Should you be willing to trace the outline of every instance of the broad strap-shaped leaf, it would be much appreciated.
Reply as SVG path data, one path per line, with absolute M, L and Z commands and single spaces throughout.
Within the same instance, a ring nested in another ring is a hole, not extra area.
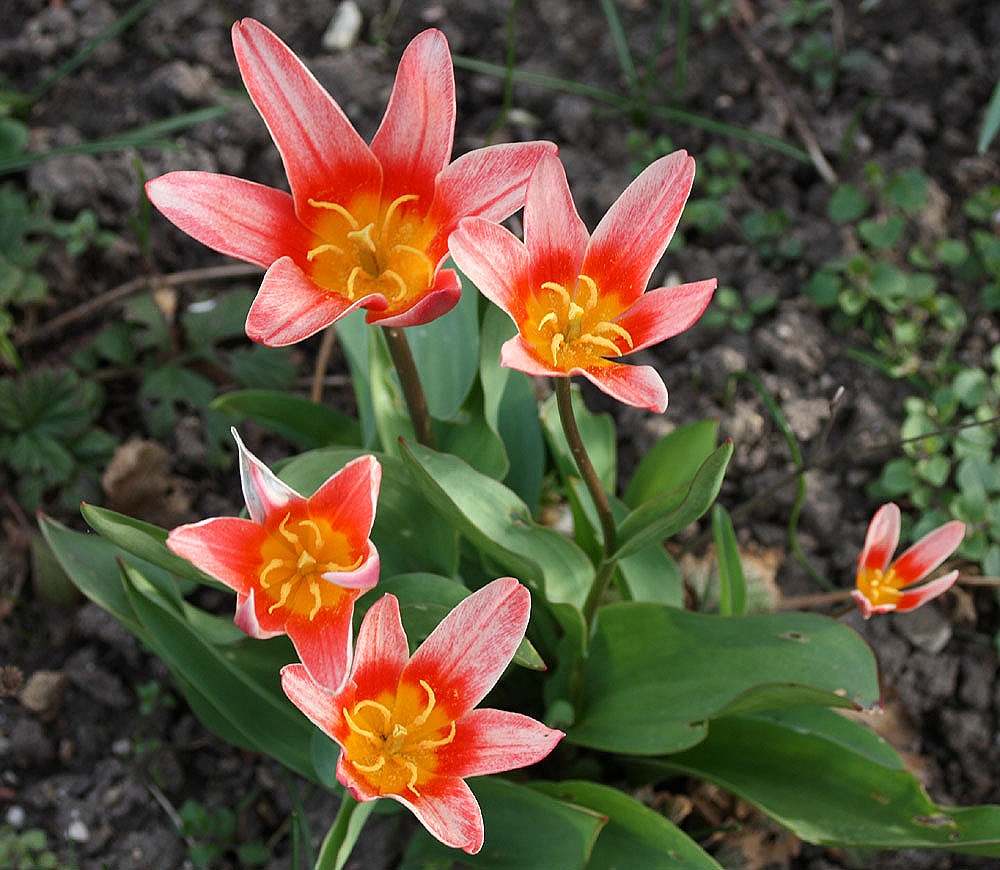
M 593 578 L 593 567 L 584 553 L 574 544 L 554 530 L 535 523 L 526 506 L 517 495 L 495 480 L 477 472 L 461 459 L 434 451 L 417 444 L 403 444 L 401 453 L 417 484 L 427 497 L 476 548 L 502 565 L 521 581 L 544 593 L 549 602 L 567 602 L 581 608 Z
M 721 866 L 682 831 L 662 815 L 617 789 L 593 781 L 575 781 L 555 782 L 540 781 L 530 784 L 533 789 L 598 813 L 607 818 L 607 822 L 601 830 L 587 866 L 587 870 L 619 870 L 624 867 L 645 870 L 722 870 Z
M 668 770 L 707 779 L 753 803 L 804 840 L 824 845 L 884 849 L 929 848 L 1000 857 L 1000 805 L 960 808 L 936 805 L 890 747 L 863 725 L 825 709 L 803 708 L 773 713 L 726 717 L 711 722 L 707 738 L 695 747 L 652 763 L 661 775 Z
M 700 517 L 709 509 L 719 492 L 727 466 L 733 452 L 733 442 L 727 442 L 715 450 L 698 469 L 688 488 L 668 493 L 633 510 L 619 526 L 619 548 L 613 557 L 619 559 L 636 552 L 654 541 L 660 541 L 675 534 Z
M 214 401 L 210 407 L 223 411 L 240 419 L 251 418 L 306 450 L 333 445 L 361 446 L 361 430 L 357 421 L 324 404 L 315 402 L 303 397 L 275 390 L 257 389 L 246 389 L 225 394 Z
M 515 784 L 496 776 L 468 780 L 481 809 L 485 826 L 485 843 L 478 855 L 465 855 L 445 847 L 421 829 L 415 833 L 401 865 L 401 870 L 421 870 L 429 866 L 455 866 L 487 870 L 502 867 L 524 870 L 582 870 L 586 868 L 597 837 L 606 820 L 601 813 L 559 800 L 531 788 Z
M 718 423 L 714 420 L 703 420 L 678 427 L 663 437 L 644 455 L 635 469 L 622 497 L 623 501 L 631 508 L 682 488 L 690 482 L 700 467 L 716 448 Z
M 738 617 L 720 617 L 646 603 L 611 604 L 600 609 L 589 645 L 583 679 L 582 702 L 576 723 L 568 731 L 567 740 L 606 751 L 640 755 L 674 752 L 698 743 L 707 733 L 710 720 L 724 714 L 805 705 L 872 707 L 879 697 L 875 660 L 869 648 L 854 631 L 830 619 L 812 614 L 784 614 Z
M 747 609 L 747 590 L 734 529 L 729 515 L 721 505 L 715 504 L 712 513 L 712 526 L 718 562 L 720 590 L 719 610 L 721 615 L 725 616 L 745 614 Z

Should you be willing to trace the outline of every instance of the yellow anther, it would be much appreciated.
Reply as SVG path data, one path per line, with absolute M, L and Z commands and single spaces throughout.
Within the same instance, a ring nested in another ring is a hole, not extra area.
M 309 621 L 313 620 L 316 615 L 319 611 L 322 605 L 322 595 L 319 583 L 314 578 L 310 578 L 308 585 L 309 589 L 313 596 L 314 600 L 313 606 L 308 616 Z
M 590 309 L 596 305 L 598 298 L 598 291 L 596 283 L 592 278 L 581 273 L 578 277 L 578 289 L 581 285 L 587 289 L 588 296 L 586 304 L 586 308 Z
M 364 274 L 364 269 L 360 266 L 355 266 L 351 271 L 347 279 L 346 294 L 349 299 L 353 300 L 356 296 L 355 285 L 358 274 Z
M 267 579 L 268 575 L 273 571 L 286 567 L 285 560 L 278 558 L 274 558 L 260 571 L 259 578 L 259 582 L 264 589 L 268 589 L 273 582 Z
M 371 699 L 364 699 L 355 704 L 353 710 L 353 715 L 357 716 L 362 709 L 373 709 L 381 715 L 387 725 L 391 718 L 391 712 L 386 706 Z M 373 739 L 383 739 L 363 730 L 354 725 L 348 716 L 348 721 L 352 728 L 358 732 Z M 345 716 L 347 715 L 345 709 Z
M 436 697 L 434 692 L 428 683 L 424 680 L 420 680 L 420 686 L 427 692 L 428 698 L 427 705 L 423 712 L 414 719 L 412 725 L 414 727 L 419 727 L 426 723 L 436 704 Z
M 548 323 L 552 323 L 556 326 L 558 326 L 558 318 L 554 311 L 550 311 L 540 320 L 537 326 L 537 330 L 540 332 Z
M 280 589 L 280 595 L 279 600 L 270 605 L 268 609 L 268 613 L 271 614 L 277 609 L 283 607 L 286 603 L 291 592 L 293 584 L 291 581 L 284 582 Z
M 447 737 L 437 740 L 425 740 L 420 742 L 418 748 L 422 750 L 434 749 L 451 743 L 454 739 L 456 732 L 456 725 L 453 720 L 450 725 L 450 731 Z
M 338 246 L 331 244 L 322 244 L 307 251 L 307 260 L 310 262 L 316 257 L 324 253 L 333 252 L 339 255 L 343 255 L 344 251 Z
M 427 274 L 427 279 L 428 285 L 433 280 L 434 272 L 434 265 L 426 253 L 412 246 L 402 244 L 398 244 L 392 247 L 392 252 L 400 251 L 411 255 L 417 258 L 423 266 Z
M 368 765 L 352 760 L 354 767 L 359 770 L 366 773 L 374 773 L 384 767 L 386 760 L 384 756 L 379 755 L 373 764 Z
M 408 288 L 403 278 L 395 270 L 385 270 L 380 277 L 387 278 L 396 284 L 397 292 L 392 294 L 391 301 L 395 301 L 399 299 L 405 298 L 408 292 Z
M 609 339 L 591 333 L 587 333 L 579 337 L 578 341 L 604 350 L 609 354 L 613 356 L 621 356 L 622 352 L 614 342 Z
M 556 333 L 552 338 L 550 347 L 552 355 L 553 363 L 557 363 L 557 356 L 558 352 L 565 342 L 565 336 L 561 333 Z
M 634 343 L 629 332 L 618 324 L 606 321 L 603 321 L 596 326 L 594 331 L 598 333 L 602 331 L 608 331 L 626 341 L 630 349 L 634 348 Z
M 415 201 L 419 199 L 419 196 L 415 194 L 405 194 L 398 197 L 389 205 L 382 223 L 382 227 L 380 237 L 383 244 L 386 244 L 386 238 L 391 221 L 397 209 L 403 204 L 410 201 Z
M 358 222 L 348 210 L 343 206 L 337 203 L 317 200 L 310 198 L 307 201 L 309 205 L 317 208 L 334 211 L 343 217 L 347 220 L 352 230 L 357 230 L 359 226 Z
M 548 281 L 541 284 L 541 289 L 556 292 L 560 297 L 563 303 L 568 306 L 572 300 L 567 289 L 557 282 Z
M 316 549 L 322 548 L 324 542 L 322 536 L 319 525 L 313 519 L 305 519 L 300 521 L 300 525 L 305 527 L 313 531 L 315 540 L 314 545 Z
M 289 543 L 298 544 L 299 539 L 298 535 L 288 529 L 287 525 L 290 520 L 290 514 L 286 514 L 279 524 L 279 532 Z
M 410 779 L 407 785 L 408 789 L 413 792 L 415 796 L 420 797 L 420 792 L 415 788 L 419 773 L 416 763 L 408 760 L 402 760 L 401 762 L 406 769 L 410 771 Z

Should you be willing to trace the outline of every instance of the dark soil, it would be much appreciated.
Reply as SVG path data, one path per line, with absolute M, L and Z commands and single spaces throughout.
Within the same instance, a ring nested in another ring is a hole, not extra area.
M 654 279 L 661 283 L 715 277 L 750 301 L 773 293 L 778 303 L 745 333 L 701 326 L 645 355 L 663 370 L 672 402 L 662 419 L 615 406 L 588 392 L 590 406 L 614 412 L 619 422 L 624 480 L 647 447 L 673 426 L 711 416 L 737 447 L 722 501 L 733 509 L 789 471 L 789 451 L 759 396 L 744 385 L 728 395 L 727 375 L 745 370 L 759 374 L 808 452 L 821 436 L 836 388 L 845 387 L 825 451 L 810 474 L 800 541 L 818 572 L 847 587 L 874 504 L 864 491 L 894 449 L 906 388 L 846 354 L 863 337 L 833 331 L 800 291 L 805 277 L 848 244 L 824 216 L 831 187 L 812 166 L 768 149 L 662 119 L 642 121 L 576 94 L 534 84 L 517 84 L 511 111 L 493 138 L 556 140 L 581 212 L 591 228 L 630 180 L 639 159 L 628 135 L 642 128 L 700 157 L 713 143 L 741 151 L 753 161 L 724 201 L 731 216 L 782 209 L 803 252 L 794 260 L 770 257 L 749 242 L 733 218 L 709 236 L 689 231 L 683 249 L 672 248 Z M 32 340 L 48 320 L 137 276 L 221 264 L 223 260 L 153 215 L 148 252 L 140 244 L 142 179 L 180 168 L 220 171 L 283 187 L 281 163 L 257 114 L 241 94 L 228 32 L 234 18 L 251 15 L 271 26 L 309 65 L 368 139 L 384 109 L 399 54 L 410 38 L 428 25 L 443 28 L 456 54 L 503 64 L 509 1 L 361 3 L 364 25 L 359 41 L 346 51 L 326 51 L 321 40 L 337 5 L 323 0 L 246 0 L 245 4 L 168 0 L 102 47 L 31 109 L 32 151 L 93 140 L 198 107 L 226 103 L 233 113 L 180 134 L 178 146 L 48 159 L 12 179 L 68 218 L 90 207 L 119 240 L 105 250 L 72 260 L 56 249 L 44 263 L 54 289 L 50 304 L 23 314 L 20 349 L 28 368 L 63 365 L 100 327 L 120 316 L 120 301 L 100 308 L 42 339 Z M 7 537 L 0 543 L 0 664 L 20 668 L 30 688 L 0 705 L 0 799 L 8 826 L 43 829 L 65 865 L 85 870 L 190 867 L 199 836 L 180 836 L 176 816 L 186 801 L 234 813 L 232 830 L 216 822 L 217 868 L 245 866 L 232 847 L 259 842 L 271 848 L 270 868 L 288 867 L 288 820 L 295 788 L 319 837 L 333 818 L 334 799 L 286 777 L 276 764 L 221 744 L 193 718 L 162 665 L 112 619 L 90 603 L 51 604 L 30 583 L 28 525 L 9 495 L 2 509 Z M 767 0 L 746 6 L 738 29 L 758 46 L 788 93 L 779 95 L 731 27 L 693 28 L 681 105 L 690 112 L 797 142 L 791 107 L 811 127 L 842 180 L 857 181 L 866 162 L 923 169 L 932 179 L 945 229 L 961 218 L 957 202 L 1000 177 L 995 152 L 977 157 L 974 140 L 1000 65 L 1000 6 L 978 0 L 882 0 L 871 12 L 838 0 L 815 23 L 781 26 L 777 15 L 804 4 Z M 959 589 L 917 613 L 863 622 L 847 617 L 878 653 L 885 687 L 887 737 L 905 754 L 940 804 L 1000 803 L 1000 697 L 995 646 L 1000 614 L 991 590 Z M 559 0 L 523 0 L 516 13 L 518 68 L 624 93 L 623 75 L 599 4 Z M 24 0 L 3 4 L 0 73 L 26 93 L 130 6 L 128 2 Z M 198 417 L 189 411 L 166 443 L 169 502 L 140 495 L 134 511 L 166 525 L 240 510 L 238 485 L 209 462 Z M 774 574 L 784 597 L 820 591 L 787 552 L 786 529 L 795 489 L 786 487 L 738 524 L 741 542 Z M 940 853 L 856 855 L 796 844 L 770 865 L 799 868 L 987 868 L 996 862 Z M 457 153 L 483 144 L 500 113 L 504 81 L 459 69 Z M 860 70 L 841 70 L 832 89 L 822 90 L 789 63 L 799 41 L 812 31 L 829 34 L 842 50 L 864 49 L 870 58 Z M 109 371 L 106 425 L 120 441 L 146 436 L 132 379 Z M 408 816 L 378 817 L 351 866 L 390 867 L 405 844 Z M 653 44 L 659 5 L 649 0 L 620 0 L 623 18 L 636 58 L 644 58 Z M 998 341 L 997 323 L 985 319 L 969 325 L 968 348 L 988 348 Z M 657 62 L 662 80 L 672 82 L 679 58 L 670 34 Z M 305 382 L 317 343 L 309 341 L 295 358 Z M 54 501 L 46 509 L 81 529 L 79 517 Z M 285 449 L 251 432 L 268 461 Z

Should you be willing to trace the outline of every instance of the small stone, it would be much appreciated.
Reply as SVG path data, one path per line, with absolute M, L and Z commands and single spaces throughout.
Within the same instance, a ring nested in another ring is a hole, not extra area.
M 9 807 L 5 815 L 5 822 L 14 828 L 19 829 L 23 827 L 27 818 L 27 814 L 23 807 L 16 805 Z
M 950 624 L 936 607 L 929 604 L 908 613 L 896 614 L 895 627 L 915 647 L 933 655 L 941 652 L 952 637 L 952 629 Z
M 86 843 L 90 838 L 90 832 L 88 826 L 80 819 L 73 819 L 68 824 L 66 830 L 66 837 L 73 842 L 78 843 Z
M 132 742 L 127 738 L 119 738 L 112 743 L 111 750 L 113 754 L 119 757 L 126 757 L 131 754 L 132 748 Z
M 59 671 L 39 670 L 30 675 L 26 681 L 20 693 L 20 701 L 25 708 L 39 716 L 44 721 L 52 719 L 58 714 L 68 682 L 66 674 Z
M 324 49 L 331 52 L 348 50 L 356 43 L 360 35 L 363 24 L 363 19 L 361 11 L 356 3 L 351 0 L 345 0 L 338 7 L 330 23 L 322 37 L 321 43 Z

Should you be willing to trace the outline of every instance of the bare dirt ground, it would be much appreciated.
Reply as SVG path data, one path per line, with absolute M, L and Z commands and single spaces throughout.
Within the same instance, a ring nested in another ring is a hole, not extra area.
M 776 303 L 745 331 L 703 326 L 647 355 L 664 372 L 672 402 L 662 420 L 614 407 L 588 393 L 592 408 L 613 411 L 619 419 L 624 480 L 643 451 L 671 426 L 711 416 L 738 448 L 722 500 L 734 508 L 788 472 L 789 452 L 758 395 L 745 386 L 727 393 L 727 375 L 747 369 L 760 375 L 806 448 L 820 437 L 836 388 L 845 387 L 824 459 L 810 473 L 800 539 L 814 567 L 847 587 L 874 503 L 864 489 L 892 453 L 907 389 L 846 353 L 859 336 L 833 330 L 800 290 L 809 273 L 848 244 L 824 216 L 832 188 L 815 167 L 769 149 L 670 119 L 633 117 L 581 95 L 536 83 L 515 85 L 512 110 L 495 132 L 505 85 L 500 78 L 459 69 L 458 152 L 497 138 L 556 140 L 582 214 L 591 227 L 629 181 L 641 159 L 634 133 L 666 137 L 699 159 L 714 144 L 750 157 L 722 201 L 730 217 L 711 234 L 688 229 L 683 248 L 671 248 L 659 272 L 694 280 L 715 275 L 749 302 L 773 294 Z M 222 103 L 233 111 L 175 136 L 177 146 L 52 158 L 5 180 L 49 201 L 64 219 L 90 207 L 119 238 L 109 247 L 74 260 L 56 250 L 43 262 L 52 283 L 51 302 L 24 315 L 21 352 L 28 368 L 64 366 L 106 324 L 122 316 L 122 301 L 105 305 L 40 340 L 30 338 L 51 319 L 136 277 L 223 264 L 222 259 L 143 210 L 142 179 L 177 169 L 219 171 L 282 187 L 282 167 L 261 120 L 241 92 L 228 32 L 234 18 L 252 15 L 270 26 L 302 56 L 367 138 L 377 128 L 401 49 L 428 25 L 443 28 L 456 54 L 503 64 L 508 0 L 387 4 L 364 0 L 361 39 L 346 50 L 326 50 L 321 40 L 337 5 L 325 0 L 247 0 L 243 4 L 172 0 L 160 3 L 51 90 L 29 114 L 33 151 L 94 140 L 185 111 Z M 296 788 L 317 834 L 332 820 L 333 800 L 289 779 L 269 760 L 245 755 L 218 741 L 193 718 L 162 667 L 120 626 L 92 604 L 47 602 L 31 586 L 26 522 L 8 495 L 0 559 L 0 664 L 18 667 L 37 693 L 0 701 L 0 807 L 14 829 L 41 828 L 65 867 L 174 870 L 210 852 L 213 867 L 288 867 L 287 820 Z M 811 24 L 782 25 L 779 16 L 800 2 L 746 2 L 738 28 L 692 29 L 679 105 L 691 112 L 799 143 L 795 116 L 813 131 L 840 178 L 857 182 L 866 161 L 924 170 L 944 200 L 957 202 L 1000 177 L 996 155 L 975 156 L 975 136 L 1000 63 L 1000 6 L 975 0 L 883 0 L 870 11 L 834 0 L 819 22 L 841 48 L 867 52 L 865 66 L 840 70 L 827 90 L 788 61 Z M 912 761 L 938 803 L 1000 803 L 996 635 L 1000 614 L 991 590 L 961 590 L 912 615 L 863 622 L 847 616 L 878 653 L 885 687 L 887 736 Z M 523 0 L 515 17 L 518 68 L 623 93 L 624 78 L 599 4 L 572 0 Z M 130 6 L 126 2 L 20 0 L 3 4 L 0 63 L 7 85 L 26 92 Z M 179 401 L 177 423 L 161 440 L 168 456 L 159 487 L 137 497 L 133 512 L 166 525 L 240 509 L 234 474 L 213 464 L 198 413 Z M 727 865 L 808 868 L 987 868 L 984 860 L 934 853 L 855 855 L 798 844 L 769 834 L 752 850 L 727 854 Z M 740 538 L 789 597 L 820 591 L 787 553 L 785 530 L 794 492 L 785 488 L 739 523 Z M 120 441 L 149 435 L 135 372 L 107 369 L 101 423 Z M 785 235 L 798 243 L 795 258 L 777 257 L 748 240 L 734 216 L 781 209 L 788 217 Z M 405 843 L 406 817 L 379 818 L 353 866 L 392 867 Z M 648 0 L 619 2 L 633 52 L 643 59 L 653 46 L 659 5 Z M 669 35 L 657 61 L 663 80 L 672 82 L 681 59 Z M 987 318 L 968 327 L 986 348 L 998 342 L 997 324 Z M 309 341 L 290 358 L 305 379 L 316 347 Z M 53 498 L 44 507 L 59 519 L 82 529 L 80 518 Z M 779 92 L 747 49 L 756 45 L 786 90 Z M 255 434 L 266 460 L 280 457 L 282 446 Z M 272 857 L 255 864 L 251 844 L 267 845 Z M 210 286 L 180 288 L 179 303 Z M 179 834 L 176 823 L 187 800 L 187 827 Z

